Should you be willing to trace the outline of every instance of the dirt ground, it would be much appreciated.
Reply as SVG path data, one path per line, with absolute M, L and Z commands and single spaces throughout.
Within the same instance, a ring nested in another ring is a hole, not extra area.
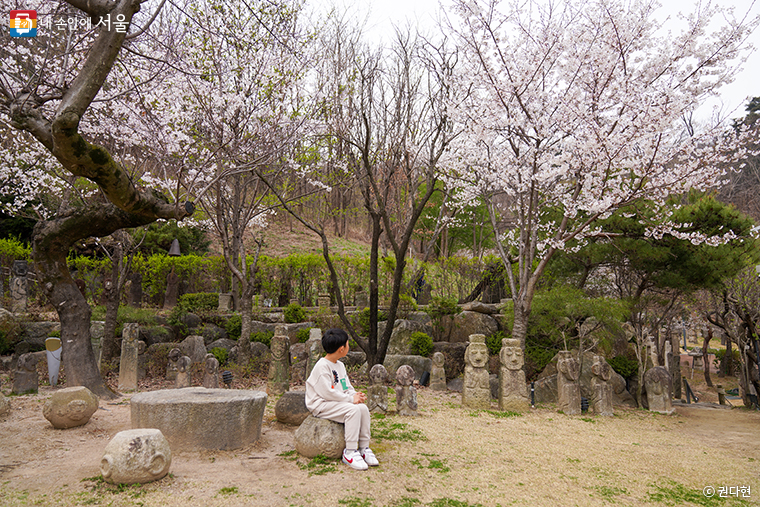
M 569 416 L 557 412 L 554 406 L 540 406 L 520 416 L 499 412 L 495 404 L 490 412 L 461 408 L 461 395 L 452 392 L 438 393 L 420 387 L 418 394 L 420 413 L 419 417 L 373 417 L 373 447 L 382 465 L 367 472 L 356 472 L 335 461 L 319 462 L 294 456 L 293 428 L 280 424 L 274 418 L 274 400 L 269 399 L 260 442 L 235 451 L 189 452 L 174 448 L 169 476 L 147 485 L 107 485 L 100 478 L 99 463 L 105 446 L 116 433 L 130 428 L 130 395 L 102 403 L 86 426 L 56 431 L 42 416 L 42 406 L 56 388 L 43 386 L 37 395 L 11 396 L 12 413 L 0 424 L 0 506 L 38 505 L 251 506 L 406 506 L 421 505 L 448 506 L 545 505 L 549 506 L 642 505 L 760 505 L 760 413 L 744 409 L 730 410 L 678 404 L 676 415 L 666 416 L 635 409 L 616 409 L 615 417 Z M 702 490 L 715 487 L 715 497 L 707 498 Z M 727 498 L 718 498 L 724 486 Z

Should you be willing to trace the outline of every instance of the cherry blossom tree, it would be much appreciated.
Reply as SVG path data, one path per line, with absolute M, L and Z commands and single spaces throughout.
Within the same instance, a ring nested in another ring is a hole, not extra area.
M 489 196 L 491 221 L 496 230 L 496 208 L 509 223 L 508 230 L 498 230 L 497 246 L 507 273 L 515 311 L 513 335 L 524 343 L 532 300 L 538 283 L 555 251 L 577 248 L 586 238 L 600 234 L 594 222 L 641 198 L 663 203 L 668 196 L 718 186 L 725 175 L 727 144 L 737 142 L 718 124 L 686 137 L 679 125 L 684 117 L 733 78 L 742 45 L 758 20 L 736 19 L 731 11 L 711 4 L 701 4 L 683 18 L 684 29 L 676 33 L 665 32 L 655 17 L 658 4 L 649 0 L 622 0 L 497 2 L 488 0 L 460 0 L 456 2 L 458 44 L 465 54 L 459 72 L 459 85 L 472 92 L 463 107 L 452 108 L 452 116 L 466 126 L 450 164 L 466 199 L 479 195 Z M 710 237 L 674 228 L 666 215 L 646 222 L 646 235 L 657 238 L 667 234 L 697 243 L 706 241 L 715 244 L 734 238 L 731 232 Z M 713 28 L 712 22 L 719 19 L 723 26 Z
M 0 74 L 0 111 L 17 136 L 13 148 L 24 157 L 5 157 L 2 173 L 40 167 L 38 160 L 43 159 L 46 167 L 63 190 L 61 206 L 36 225 L 33 236 L 33 253 L 41 288 L 60 316 L 64 364 L 68 384 L 86 386 L 99 396 L 114 396 L 101 379 L 90 343 L 90 308 L 70 276 L 66 261 L 71 246 L 78 240 L 92 236 L 106 236 L 119 229 L 144 225 L 161 218 L 180 220 L 192 214 L 195 207 L 190 203 L 171 202 L 163 194 L 140 184 L 131 171 L 132 167 L 116 159 L 135 143 L 132 129 L 127 127 L 119 113 L 131 105 L 125 99 L 138 83 L 149 78 L 158 67 L 128 50 L 138 46 L 141 34 L 150 29 L 153 11 L 145 13 L 133 24 L 143 3 L 137 0 L 71 0 L 67 2 L 26 2 L 24 8 L 36 8 L 41 16 L 57 15 L 82 21 L 91 18 L 111 21 L 88 31 L 77 27 L 61 33 L 40 30 L 39 37 L 8 41 L 0 50 L 3 68 Z M 67 193 L 78 193 L 79 202 L 68 199 Z M 38 144 L 34 146 L 27 144 L 30 137 Z M 133 152 L 125 161 L 140 153 Z M 97 114 L 99 104 L 104 114 Z

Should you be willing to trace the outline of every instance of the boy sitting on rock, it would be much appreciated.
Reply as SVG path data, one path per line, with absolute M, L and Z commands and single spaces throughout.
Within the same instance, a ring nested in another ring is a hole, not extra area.
M 366 395 L 355 391 L 350 382 L 343 364 L 339 359 L 344 357 L 349 353 L 348 335 L 343 329 L 329 329 L 322 338 L 322 345 L 326 353 L 315 365 L 306 383 L 305 404 L 315 417 L 331 420 L 340 423 L 344 423 L 346 445 L 341 460 L 355 470 L 367 470 L 369 466 L 378 466 L 379 462 L 369 447 L 370 437 L 370 413 L 365 403 Z

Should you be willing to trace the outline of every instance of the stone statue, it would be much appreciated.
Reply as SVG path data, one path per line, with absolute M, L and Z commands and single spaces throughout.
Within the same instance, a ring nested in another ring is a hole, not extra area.
M 375 364 L 370 370 L 369 374 L 370 384 L 368 388 L 367 406 L 370 412 L 385 414 L 388 410 L 388 387 L 385 385 L 388 379 L 388 373 L 385 367 L 380 364 Z
M 307 345 L 308 356 L 305 371 L 305 378 L 308 378 L 315 364 L 322 356 L 324 352 L 321 341 L 322 336 L 322 332 L 320 328 L 311 328 L 309 332 L 309 338 L 306 343 Z
M 171 451 L 168 441 L 159 429 L 149 429 L 142 428 L 118 432 L 105 448 L 100 466 L 100 470 L 105 482 L 114 484 L 127 483 L 146 483 L 160 479 L 168 473 L 171 463 Z
M 97 410 L 99 404 L 98 399 L 88 388 L 81 386 L 76 386 L 62 389 L 55 392 L 45 404 L 43 408 L 43 416 L 57 429 L 63 429 L 75 427 L 86 424 Z
M 211 389 L 215 389 L 219 387 L 218 374 L 219 362 L 213 354 L 210 353 L 206 355 L 204 366 L 205 368 L 202 386 Z
M 644 374 L 644 380 L 649 410 L 665 414 L 672 414 L 674 411 L 671 398 L 672 390 L 672 377 L 665 367 L 653 367 Z
M 412 367 L 408 365 L 401 365 L 396 372 L 396 379 L 399 385 L 395 389 L 396 396 L 397 414 L 403 416 L 414 416 L 418 415 L 417 411 L 418 407 L 416 390 L 413 385 L 414 377 L 414 371 Z
M 118 386 L 120 390 L 137 390 L 139 343 L 138 345 L 139 328 L 137 323 L 126 323 L 123 327 L 122 335 L 121 352 L 119 367 L 119 375 Z
M 289 352 L 290 344 L 289 339 L 285 332 L 284 326 L 276 326 L 275 336 L 271 340 L 271 357 L 268 375 L 267 394 L 271 396 L 280 395 L 289 390 L 290 378 L 290 369 Z
M 481 334 L 473 334 L 469 336 L 469 344 L 465 352 L 465 360 L 464 379 L 462 395 L 462 403 L 464 407 L 479 409 L 489 409 L 491 405 L 491 397 L 489 373 L 486 367 L 488 362 L 489 356 L 488 350 L 485 341 L 485 335 Z
M 525 378 L 525 374 L 522 368 L 524 363 L 523 352 L 518 339 L 503 339 L 499 356 L 501 364 L 499 374 L 499 409 L 505 411 L 524 411 L 530 409 L 530 403 L 528 397 Z
M 14 260 L 12 268 L 12 274 L 10 282 L 11 310 L 14 313 L 22 313 L 26 311 L 27 305 L 28 288 L 27 286 L 28 264 L 26 260 Z
M 432 359 L 432 364 L 430 376 L 430 389 L 433 390 L 443 391 L 447 390 L 446 377 L 444 365 L 445 358 L 443 353 L 439 352 L 434 352 Z
M 37 364 L 38 360 L 37 356 L 32 353 L 24 353 L 19 357 L 13 383 L 12 394 L 26 394 L 38 391 L 39 386 L 37 370 Z
M 180 388 L 191 387 L 192 383 L 192 375 L 190 369 L 193 363 L 191 358 L 187 356 L 182 356 L 177 362 L 177 374 L 175 382 L 175 387 Z
M 178 368 L 178 361 L 183 356 L 179 348 L 173 348 L 169 353 L 168 357 L 168 361 L 166 373 L 166 380 L 175 381 L 176 379 Z
M 609 383 L 611 376 L 611 368 L 602 356 L 595 355 L 591 368 L 592 374 L 592 406 L 595 413 L 602 416 L 613 416 L 612 399 L 612 387 Z
M 581 413 L 581 397 L 579 380 L 580 374 L 579 362 L 575 359 L 569 351 L 560 351 L 557 365 L 558 373 L 557 377 L 558 399 L 558 409 L 569 415 L 576 415 Z

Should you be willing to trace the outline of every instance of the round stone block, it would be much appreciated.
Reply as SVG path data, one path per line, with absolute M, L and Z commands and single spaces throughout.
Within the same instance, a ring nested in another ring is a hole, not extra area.
M 303 422 L 295 432 L 295 445 L 296 451 L 304 457 L 311 458 L 321 454 L 329 458 L 337 458 L 341 457 L 345 444 L 345 435 L 344 424 L 339 423 L 325 419 L 318 418 L 310 415 Z
M 179 389 L 160 390 L 135 394 L 131 399 L 131 423 L 133 428 L 159 428 L 175 450 L 199 450 L 208 449 L 227 450 L 243 447 L 258 440 L 260 436 L 267 395 L 260 391 L 217 389 L 209 389 L 201 387 L 191 387 Z
M 86 424 L 98 408 L 98 397 L 83 385 L 57 390 L 45 404 L 43 408 L 43 415 L 55 428 L 60 429 L 72 428 Z
M 311 413 L 306 407 L 305 402 L 305 392 L 297 391 L 288 391 L 282 395 L 275 405 L 275 415 L 278 421 L 285 424 L 296 426 L 300 425 Z
M 116 434 L 106 447 L 100 465 L 101 474 L 106 482 L 114 484 L 121 484 L 146 483 L 161 479 L 168 473 L 171 463 L 171 452 L 169 443 L 159 429 L 134 429 L 120 432 Z

